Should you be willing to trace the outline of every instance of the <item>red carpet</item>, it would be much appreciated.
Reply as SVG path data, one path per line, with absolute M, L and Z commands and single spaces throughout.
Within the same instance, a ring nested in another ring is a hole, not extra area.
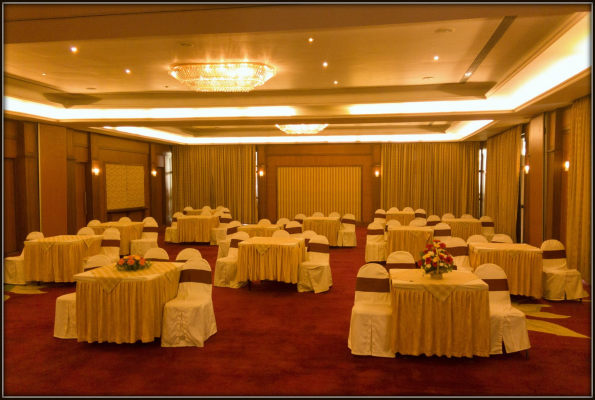
M 41 289 L 45 294 L 29 295 L 4 292 L 11 297 L 4 302 L 4 396 L 82 395 L 87 396 L 125 395 L 202 396 L 260 396 L 271 395 L 294 396 L 425 396 L 587 396 L 591 394 L 591 339 L 579 338 L 529 331 L 531 344 L 530 359 L 526 360 L 523 352 L 493 356 L 488 358 L 456 358 L 397 355 L 396 359 L 354 356 L 346 346 L 357 271 L 364 264 L 365 228 L 357 228 L 359 247 L 331 249 L 331 264 L 334 287 L 325 294 L 298 293 L 295 285 L 273 282 L 252 283 L 252 290 L 213 287 L 213 297 L 218 333 L 207 340 L 204 348 L 160 348 L 160 340 L 147 344 L 92 344 L 53 338 L 53 326 L 56 297 L 75 290 L 75 285 L 57 284 Z M 546 320 L 591 337 L 591 303 L 532 301 L 528 302 L 552 305 L 540 311 L 571 316 L 571 318 Z M 217 246 L 196 246 L 214 270 Z M 159 245 L 167 250 L 172 260 L 186 245 L 164 245 L 162 233 Z

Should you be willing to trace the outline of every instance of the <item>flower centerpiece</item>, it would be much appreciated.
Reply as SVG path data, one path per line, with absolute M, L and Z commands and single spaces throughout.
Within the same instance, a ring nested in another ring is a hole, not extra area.
M 441 279 L 443 273 L 452 272 L 453 262 L 452 256 L 445 250 L 446 244 L 438 240 L 433 240 L 433 243 L 426 245 L 426 249 L 420 253 L 421 258 L 416 264 L 424 271 L 424 275 L 427 273 L 431 274 L 431 278 Z
M 117 269 L 121 271 L 135 271 L 144 269 L 150 267 L 152 263 L 146 260 L 142 257 L 137 255 L 128 255 L 130 256 L 125 256 L 118 261 L 116 265 Z

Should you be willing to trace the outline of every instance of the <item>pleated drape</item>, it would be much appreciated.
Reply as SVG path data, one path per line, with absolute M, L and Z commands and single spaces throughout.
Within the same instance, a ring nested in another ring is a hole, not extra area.
M 591 283 L 591 165 L 591 106 L 590 95 L 574 101 L 572 108 L 572 118 L 569 160 L 569 172 L 567 228 L 566 251 L 568 267 L 579 271 L 586 282 Z
M 486 172 L 485 207 L 486 215 L 494 219 L 495 232 L 508 235 L 516 242 L 516 231 L 519 194 L 519 179 L 521 147 L 521 126 L 519 125 L 487 139 L 487 159 Z
M 347 213 L 355 215 L 356 220 L 361 220 L 361 167 L 279 167 L 277 171 L 278 181 L 277 187 L 278 209 L 278 217 L 293 219 L 296 214 L 302 213 L 309 216 L 316 212 L 322 212 L 326 217 L 332 212 L 337 212 L 342 216 Z
M 465 142 L 463 143 L 411 143 L 383 144 L 381 155 L 382 174 L 381 185 L 381 207 L 386 210 L 394 206 L 400 209 L 405 207 L 420 208 L 424 209 L 428 215 L 435 214 L 440 216 L 447 212 L 453 213 L 457 216 L 468 213 L 478 217 L 478 205 L 479 189 L 478 184 L 479 156 L 479 142 Z
M 229 208 L 234 219 L 246 223 L 256 223 L 258 219 L 256 199 L 256 159 L 255 146 L 250 145 L 236 146 L 173 146 L 172 157 L 173 198 L 174 210 L 181 211 L 185 207 L 201 208 L 206 205 L 214 208 L 220 205 Z

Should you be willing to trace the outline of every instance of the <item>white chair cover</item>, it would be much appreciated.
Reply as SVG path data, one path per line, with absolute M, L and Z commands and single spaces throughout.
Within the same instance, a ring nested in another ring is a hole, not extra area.
M 512 244 L 513 242 L 512 238 L 509 236 L 505 234 L 495 234 L 492 239 L 492 243 L 505 243 Z
M 420 218 L 416 218 L 409 223 L 409 226 L 418 227 L 423 227 L 427 225 L 427 223 L 425 219 Z
M 420 218 L 425 220 L 427 218 L 427 214 L 426 211 L 420 208 L 416 210 L 415 211 L 415 218 Z
M 225 213 L 219 217 L 219 227 L 211 229 L 211 238 L 210 245 L 218 245 L 220 241 L 225 240 L 227 233 L 227 228 L 232 221 L 232 217 L 229 213 Z
M 307 215 L 299 213 L 301 214 L 297 214 L 293 220 L 293 221 L 297 221 L 301 224 L 303 224 L 303 222 Z
M 165 249 L 161 248 L 151 248 L 145 253 L 144 258 L 149 261 L 169 261 L 169 256 Z
M 345 214 L 341 220 L 341 225 L 338 233 L 337 244 L 338 247 L 356 247 L 357 243 L 355 225 L 355 216 L 352 214 Z
M 563 244 L 557 240 L 546 240 L 541 246 L 543 253 L 543 298 L 550 300 L 566 300 L 580 299 L 587 296 L 583 292 L 583 286 L 580 272 L 575 269 L 568 269 L 565 248 Z
M 289 233 L 290 233 L 291 237 L 301 237 L 302 231 L 302 225 L 297 221 L 291 221 L 286 225 L 285 230 Z
M 95 235 L 95 233 L 93 229 L 88 227 L 84 227 L 78 230 L 77 235 Z
M 442 220 L 447 219 L 455 219 L 455 218 L 454 214 L 450 213 L 446 213 L 442 216 Z
M 340 218 L 340 214 L 337 212 L 331 212 L 329 215 L 329 217 L 333 217 Z
M 388 239 L 388 232 L 391 227 L 394 227 L 401 226 L 401 223 L 397 220 L 388 220 L 385 226 L 385 241 L 389 240 Z
M 276 225 L 282 225 L 283 228 L 291 221 L 287 218 L 281 218 L 277 221 Z
M 488 243 L 488 239 L 485 236 L 481 235 L 471 235 L 467 240 L 467 244 L 478 243 Z
M 298 237 L 300 237 L 305 239 L 306 249 L 307 252 L 307 246 L 309 242 L 313 237 L 317 235 L 315 231 L 311 230 L 306 230 Z M 307 255 L 306 258 L 307 260 Z
M 317 293 L 328 291 L 332 285 L 332 278 L 330 266 L 329 243 L 328 239 L 324 236 L 320 235 L 316 235 L 310 239 L 308 246 L 308 261 L 301 263 L 298 269 L 298 282 L 297 287 L 299 292 L 308 292 L 313 291 Z
M 143 228 L 143 232 L 140 239 L 131 240 L 130 242 L 131 254 L 134 255 L 144 256 L 149 249 L 158 247 L 158 225 L 154 220 L 146 222 Z
M 194 209 L 190 206 L 186 206 L 188 207 L 184 207 L 183 211 L 191 211 Z
M 210 210 L 203 210 L 205 209 L 202 210 L 200 215 L 203 216 L 211 216 L 213 215 Z
M 149 216 L 149 217 L 144 218 L 142 222 L 147 223 L 150 221 L 153 223 L 157 224 L 157 222 L 154 218 Z
M 385 268 L 375 262 L 362 266 L 358 271 L 356 283 L 354 305 L 352 309 L 348 345 L 354 355 L 366 355 L 380 357 L 394 358 L 395 354 L 391 352 L 391 325 L 392 313 L 390 295 L 390 282 L 389 275 Z
M 204 206 L 203 206 L 202 210 L 204 211 L 206 210 L 211 211 L 211 207 L 206 205 Z
M 418 267 L 414 258 L 409 252 L 403 251 L 396 251 L 387 256 L 386 266 L 387 272 L 391 269 L 414 269 L 418 268 Z
M 83 270 L 86 271 L 101 267 L 108 265 L 115 264 L 107 256 L 100 254 L 93 256 L 89 257 L 84 266 Z
M 267 219 L 263 219 L 259 220 L 257 225 L 262 226 L 267 226 L 271 225 L 271 221 Z
M 217 332 L 214 310 L 212 300 L 212 284 L 211 269 L 207 261 L 202 259 L 192 259 L 185 263 L 181 272 L 177 297 L 165 304 L 163 315 L 163 325 L 161 347 L 184 347 L 189 346 L 204 347 L 204 342 L 211 336 Z
M 218 245 L 218 251 L 217 258 L 227 257 L 232 237 L 239 237 L 234 235 L 241 233 L 245 235 L 247 240 L 249 237 L 248 233 L 244 232 L 237 232 L 238 227 L 243 225 L 238 221 L 232 221 L 227 227 L 225 240 L 219 240 Z
M 202 256 L 199 250 L 192 248 L 186 248 L 179 253 L 176 258 L 176 262 L 185 262 L 194 258 L 202 258 Z
M 403 210 L 403 212 L 407 212 L 410 213 L 415 211 L 410 207 L 405 207 Z
M 432 227 L 436 225 L 441 222 L 441 220 L 439 216 L 435 215 L 431 215 L 427 218 L 426 222 L 426 226 L 430 226 Z
M 24 247 L 23 250 L 19 256 L 6 257 L 4 264 L 4 284 L 25 285 L 27 282 L 25 278 L 24 253 Z M 45 236 L 40 232 L 35 231 L 28 234 L 25 241 L 29 241 L 39 239 L 41 239 Z
M 392 207 L 386 212 L 390 213 L 394 213 L 399 212 L 399 209 L 396 207 Z
M 218 287 L 240 288 L 248 284 L 247 280 L 240 282 L 236 280 L 238 255 L 238 247 L 240 242 L 249 238 L 249 235 L 245 232 L 238 232 L 232 236 L 228 253 L 225 257 L 217 258 L 214 277 L 214 285 Z
M 217 206 L 216 209 L 218 211 L 222 210 L 224 207 L 222 206 Z
M 463 214 L 461 217 L 461 219 L 474 219 L 474 217 L 472 215 L 468 214 Z
M 494 264 L 483 264 L 477 268 L 474 272 L 477 276 L 489 285 L 490 327 L 491 349 L 490 354 L 502 354 L 502 341 L 508 353 L 525 350 L 530 348 L 529 338 L 526 326 L 525 314 L 521 311 L 511 306 L 507 277 L 504 271 L 498 266 Z
M 106 256 L 110 262 L 115 263 L 120 259 L 120 242 L 121 240 L 120 231 L 114 228 L 107 228 L 103 233 L 103 237 L 99 254 Z
M 482 226 L 481 230 L 481 234 L 486 237 L 489 243 L 490 242 L 491 242 L 496 233 L 495 234 L 494 222 L 492 218 L 488 216 L 483 216 L 479 219 L 480 221 Z
M 176 212 L 172 217 L 172 222 L 171 227 L 167 227 L 165 231 L 165 242 L 168 243 L 179 243 L 179 239 L 177 227 L 177 218 L 180 217 L 184 216 L 184 214 L 180 212 Z
M 314 212 L 312 215 L 312 217 L 324 217 L 324 214 L 321 212 Z
M 381 225 L 382 229 L 384 229 L 386 224 L 386 211 L 382 209 L 378 209 L 375 211 L 373 223 L 378 223 Z
M 283 230 L 275 230 L 277 231 L 273 232 L 272 237 L 291 237 L 291 236 L 287 231 Z
M 92 220 L 88 222 L 87 227 L 97 226 L 101 224 L 102 223 L 98 220 Z
M 366 262 L 382 261 L 386 261 L 386 242 L 384 238 L 384 229 L 381 224 L 377 223 L 372 223 L 368 225 L 367 232 L 367 238 L 365 252 L 365 258 Z
M 441 222 L 434 226 L 434 234 L 433 239 L 437 239 L 442 241 L 443 242 L 452 237 L 451 229 L 449 225 L 447 223 Z
M 456 270 L 464 272 L 473 272 L 473 268 L 472 268 L 470 263 L 468 246 L 466 241 L 461 238 L 456 237 L 452 237 L 449 239 L 445 240 L 446 250 L 453 258 L 453 262 L 456 267 Z M 453 266 L 453 271 L 455 268 Z
M 226 213 L 230 214 L 230 210 L 228 208 L 224 207 L 220 210 L 224 213 Z
M 132 220 L 128 217 L 121 217 L 119 220 L 119 222 L 132 222 Z

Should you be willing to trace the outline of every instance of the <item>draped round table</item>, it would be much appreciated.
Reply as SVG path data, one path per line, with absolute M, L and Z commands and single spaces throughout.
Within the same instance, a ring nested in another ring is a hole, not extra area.
M 258 225 L 255 224 L 251 225 L 246 225 L 238 227 L 238 232 L 244 232 L 248 233 L 249 237 L 272 237 L 275 231 L 283 229 L 283 225 Z
M 481 230 L 482 226 L 480 221 L 475 219 L 443 219 L 441 222 L 448 224 L 451 228 L 451 236 L 461 238 L 466 241 L 470 236 L 475 235 L 481 235 Z
M 180 243 L 187 242 L 210 242 L 211 238 L 211 229 L 219 227 L 219 216 L 208 216 L 194 215 L 192 216 L 185 216 L 177 218 L 178 239 Z
M 301 238 L 259 237 L 254 237 L 239 243 L 238 248 L 238 264 L 236 278 L 235 280 L 239 282 L 261 280 L 271 280 L 297 284 L 298 280 L 298 270 L 299 266 L 305 259 L 305 240 Z
M 413 212 L 408 212 L 400 211 L 398 212 L 386 212 L 386 221 L 395 220 L 399 221 L 402 226 L 408 226 L 410 222 L 414 220 L 415 218 L 415 213 Z
M 112 222 L 108 222 L 97 225 L 91 227 L 97 235 L 103 234 L 104 231 L 109 228 L 116 228 L 120 233 L 120 255 L 126 255 L 130 254 L 130 243 L 132 240 L 141 239 L 142 234 L 145 223 L 143 222 L 123 222 L 116 221 Z
M 306 217 L 303 222 L 303 231 L 310 230 L 316 232 L 316 234 L 324 236 L 329 240 L 329 246 L 337 246 L 338 233 L 340 229 L 340 217 Z
M 387 244 L 387 256 L 396 251 L 405 251 L 410 253 L 415 260 L 421 259 L 420 254 L 425 249 L 427 244 L 431 244 L 433 239 L 433 229 L 429 227 L 391 226 L 388 231 Z

